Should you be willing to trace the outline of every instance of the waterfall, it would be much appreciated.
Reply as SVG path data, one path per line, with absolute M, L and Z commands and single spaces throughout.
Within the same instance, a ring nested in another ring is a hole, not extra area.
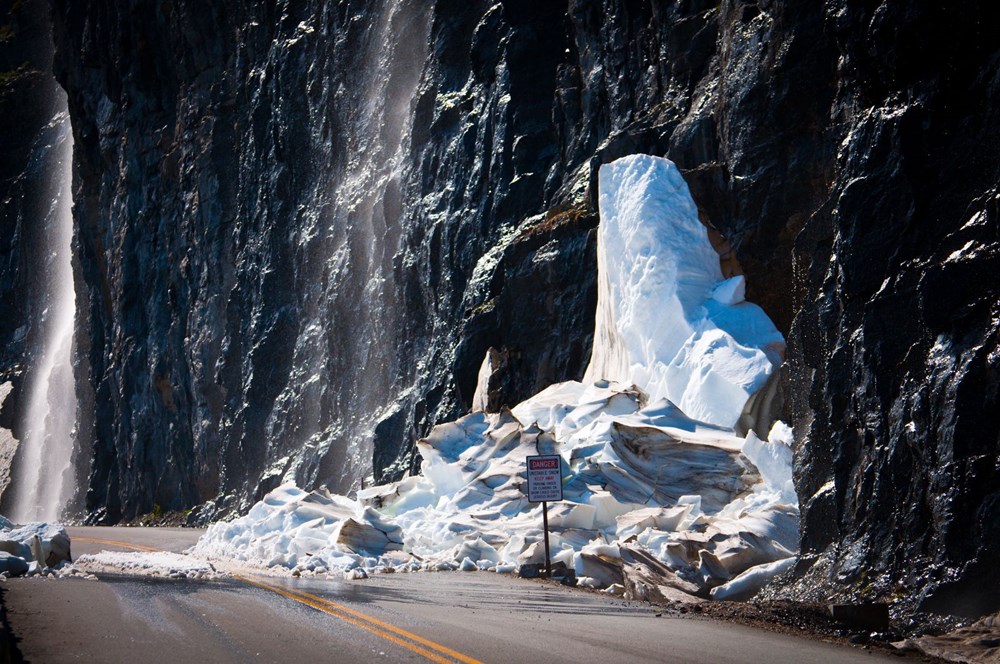
M 44 218 L 38 221 L 45 225 L 46 244 L 40 267 L 45 291 L 39 298 L 42 303 L 40 349 L 30 361 L 27 372 L 28 400 L 24 424 L 24 438 L 21 443 L 13 481 L 14 497 L 12 516 L 18 522 L 39 520 L 52 521 L 60 518 L 75 489 L 72 464 L 77 408 L 72 360 L 75 314 L 75 295 L 72 265 L 72 132 L 64 94 L 60 91 L 61 107 L 43 134 L 50 142 L 36 152 L 36 159 L 45 160 L 50 204 Z
M 409 152 L 413 105 L 427 53 L 431 13 L 427 4 L 393 1 L 382 6 L 365 59 L 365 65 L 358 96 L 347 115 L 352 130 L 345 142 L 347 157 L 337 178 L 334 195 L 335 208 L 333 228 L 350 228 L 346 241 L 351 272 L 364 275 L 359 306 L 347 306 L 353 321 L 345 328 L 340 321 L 332 325 L 340 339 L 362 338 L 354 354 L 355 371 L 345 372 L 348 393 L 356 399 L 350 409 L 361 416 L 355 420 L 349 412 L 345 424 L 358 433 L 346 437 L 350 444 L 342 461 L 342 485 L 371 471 L 373 426 L 393 407 L 385 395 L 398 394 L 400 386 L 393 384 L 393 377 L 400 373 L 396 351 L 404 315 L 399 310 L 398 286 L 393 277 L 393 258 L 398 250 L 401 228 L 404 170 Z M 335 284 L 343 268 L 339 251 L 327 265 Z
M 413 107 L 429 45 L 430 7 L 419 2 L 389 0 L 373 10 L 371 20 L 351 43 L 358 46 L 349 66 L 331 72 L 321 84 L 331 89 L 328 121 L 338 129 L 318 160 L 327 170 L 326 188 L 316 195 L 328 204 L 328 216 L 317 213 L 301 234 L 300 254 L 310 255 L 313 242 L 321 245 L 316 288 L 306 289 L 302 310 L 310 313 L 297 340 L 290 386 L 279 398 L 276 412 L 299 410 L 305 423 L 323 422 L 291 455 L 284 480 L 309 486 L 319 479 L 335 489 L 346 491 L 372 470 L 372 442 L 374 426 L 393 408 L 393 396 L 406 389 L 395 382 L 404 371 L 398 366 L 400 330 L 404 325 L 393 262 L 399 250 L 407 160 L 410 146 Z M 325 376 L 337 376 L 336 384 L 325 381 Z

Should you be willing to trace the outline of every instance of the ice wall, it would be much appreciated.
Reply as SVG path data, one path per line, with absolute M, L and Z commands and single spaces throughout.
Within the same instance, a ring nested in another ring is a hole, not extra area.
M 653 400 L 666 397 L 694 419 L 729 428 L 736 424 L 748 398 L 763 386 L 784 353 L 784 338 L 760 307 L 744 301 L 743 276 L 723 279 L 718 256 L 709 241 L 707 228 L 699 221 L 697 208 L 676 165 L 668 159 L 636 154 L 600 167 L 600 221 L 598 240 L 598 302 L 594 348 L 584 381 L 608 379 L 637 385 Z

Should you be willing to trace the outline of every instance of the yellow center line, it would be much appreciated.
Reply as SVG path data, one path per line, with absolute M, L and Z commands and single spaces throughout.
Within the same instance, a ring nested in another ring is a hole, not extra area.
M 73 537 L 70 542 L 76 541 L 106 545 L 146 552 L 160 552 L 163 550 L 155 548 L 112 540 L 84 537 Z
M 452 664 L 453 660 L 458 660 L 467 664 L 483 664 L 476 660 L 444 646 L 357 611 L 308 593 L 290 590 L 238 575 L 234 577 L 251 585 L 266 589 L 324 612 L 379 636 L 439 664 Z M 453 659 L 449 659 L 420 646 L 393 635 L 389 631 L 427 646 L 432 649 L 449 656 Z
M 440 644 L 341 604 L 330 601 L 306 592 L 279 587 L 260 580 L 234 574 L 233 577 L 250 585 L 271 591 L 338 618 L 396 644 L 439 664 L 451 664 L 455 660 L 468 664 L 483 664 L 479 661 Z M 74 537 L 77 541 L 121 547 L 146 552 L 160 552 L 161 549 L 112 540 L 84 537 Z

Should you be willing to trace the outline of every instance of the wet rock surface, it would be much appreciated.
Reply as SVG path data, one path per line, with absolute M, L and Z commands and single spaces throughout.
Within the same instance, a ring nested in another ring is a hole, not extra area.
M 495 407 L 516 403 L 549 382 L 582 376 L 593 332 L 596 174 L 598 165 L 634 151 L 667 155 L 681 167 L 705 222 L 724 238 L 748 282 L 747 299 L 761 305 L 789 339 L 782 415 L 796 426 L 796 485 L 802 507 L 803 562 L 775 593 L 896 602 L 894 610 L 979 614 L 996 610 L 1000 545 L 1000 436 L 994 412 L 1000 380 L 1000 225 L 997 221 L 1000 71 L 984 2 L 947 10 L 882 3 L 794 3 L 457 2 L 324 5 L 320 2 L 102 5 L 54 0 L 55 73 L 69 94 L 76 149 L 76 212 L 83 399 L 92 392 L 96 417 L 80 421 L 83 438 L 94 441 L 86 507 L 93 520 L 107 522 L 198 505 L 195 521 L 245 508 L 285 479 L 342 490 L 358 475 L 391 480 L 415 464 L 414 440 L 470 406 L 484 354 L 491 347 L 506 358 L 490 386 Z M 3 202 L 3 340 L 28 320 L 20 259 L 32 246 Z M 2 140 L 37 134 L 42 121 L 32 116 L 7 131 Z
M 853 594 L 931 611 L 972 616 L 998 609 L 1000 580 L 994 561 L 999 551 L 1000 434 L 992 409 L 1000 383 L 998 310 L 1000 239 L 996 215 L 1000 135 L 993 100 L 999 92 L 996 50 L 972 5 L 959 11 L 922 11 L 886 4 L 873 13 L 840 10 L 827 16 L 827 30 L 842 54 L 833 118 L 843 120 L 843 134 L 828 192 L 795 241 L 796 269 L 804 295 L 790 335 L 792 411 L 798 434 L 796 483 L 803 509 L 803 553 L 821 555 L 807 581 L 824 589 L 842 584 Z

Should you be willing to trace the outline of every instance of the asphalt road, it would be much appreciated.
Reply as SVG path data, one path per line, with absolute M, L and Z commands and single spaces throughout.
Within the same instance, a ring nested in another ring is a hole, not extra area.
M 342 581 L 247 575 L 209 581 L 106 575 L 97 580 L 10 579 L 2 587 L 8 622 L 23 660 L 33 662 L 370 662 L 374 661 L 495 662 L 698 662 L 834 663 L 898 661 L 858 649 L 697 618 L 659 616 L 648 606 L 543 583 L 488 573 L 445 573 L 379 575 L 365 580 Z M 106 549 L 128 550 L 111 542 L 147 549 L 182 551 L 196 540 L 201 531 L 181 529 L 70 528 L 74 556 Z

